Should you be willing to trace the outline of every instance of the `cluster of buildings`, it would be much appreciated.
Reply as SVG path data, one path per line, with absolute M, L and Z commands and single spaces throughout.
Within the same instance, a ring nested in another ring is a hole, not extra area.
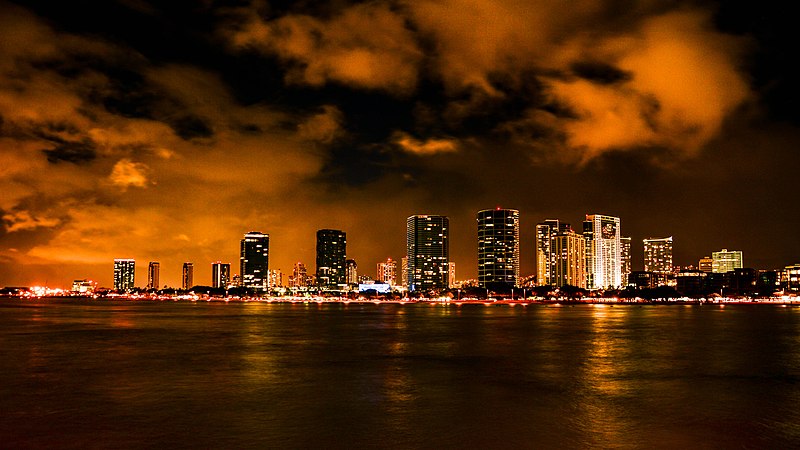
M 790 266 L 780 271 L 759 271 L 743 267 L 742 252 L 723 249 L 699 260 L 698 266 L 676 267 L 673 263 L 673 237 L 643 239 L 644 271 L 631 271 L 631 238 L 621 235 L 620 218 L 597 214 L 586 215 L 579 232 L 559 219 L 548 219 L 536 225 L 536 252 L 537 270 L 535 279 L 528 281 L 520 278 L 520 219 L 519 210 L 496 208 L 479 211 L 477 217 L 478 279 L 464 285 L 499 292 L 521 286 L 550 286 L 556 288 L 567 286 L 588 290 L 672 288 L 684 295 L 701 295 L 710 292 L 751 294 L 773 292 L 781 288 L 800 291 L 800 265 Z M 307 289 L 335 292 L 373 289 L 378 292 L 401 290 L 426 294 L 463 286 L 455 282 L 455 265 L 449 258 L 449 218 L 441 215 L 415 215 L 407 218 L 406 254 L 399 263 L 390 258 L 377 264 L 376 277 L 359 276 L 356 261 L 347 257 L 346 234 L 343 230 L 321 229 L 316 234 L 316 267 L 312 274 L 301 261 L 296 263 L 285 284 L 281 270 L 269 270 L 269 234 L 249 231 L 240 241 L 239 275 L 232 275 L 230 263 L 213 262 L 211 287 L 221 289 L 242 288 L 256 292 Z M 116 259 L 114 265 L 114 289 L 124 291 L 134 290 L 135 261 L 131 259 Z M 147 289 L 159 289 L 160 262 L 149 262 Z M 183 264 L 182 289 L 194 287 L 193 264 L 187 261 Z

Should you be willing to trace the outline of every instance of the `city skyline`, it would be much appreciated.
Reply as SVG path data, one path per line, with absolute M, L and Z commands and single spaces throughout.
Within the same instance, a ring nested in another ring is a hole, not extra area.
M 796 78 L 786 64 L 794 31 L 777 5 L 704 1 L 687 4 L 664 1 L 621 7 L 618 2 L 593 2 L 565 8 L 557 3 L 481 2 L 289 3 L 158 4 L 147 1 L 98 1 L 90 15 L 68 3 L 0 1 L 0 162 L 0 285 L 70 285 L 73 279 L 91 278 L 111 287 L 113 258 L 139 260 L 136 284 L 144 287 L 148 261 L 160 262 L 159 284 L 181 285 L 183 262 L 194 261 L 194 282 L 210 281 L 212 261 L 231 262 L 236 273 L 237 243 L 250 229 L 270 234 L 270 266 L 288 275 L 298 260 L 314 271 L 316 230 L 343 229 L 349 236 L 347 254 L 366 274 L 387 256 L 401 262 L 405 252 L 405 217 L 433 213 L 451 219 L 449 260 L 458 264 L 458 279 L 478 278 L 474 212 L 498 206 L 520 210 L 520 275 L 535 274 L 535 224 L 556 216 L 579 231 L 583 214 L 598 212 L 623 219 L 623 237 L 632 239 L 632 269 L 643 267 L 642 239 L 675 235 L 674 264 L 688 265 L 725 247 L 744 251 L 746 267 L 781 268 L 800 260 L 800 236 L 794 231 L 800 212 L 794 205 L 794 168 L 800 166 Z

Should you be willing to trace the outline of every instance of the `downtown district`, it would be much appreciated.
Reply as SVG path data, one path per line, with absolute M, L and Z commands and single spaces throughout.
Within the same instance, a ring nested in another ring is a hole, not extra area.
M 479 211 L 477 215 L 478 280 L 455 281 L 455 264 L 449 260 L 449 218 L 438 215 L 415 215 L 407 218 L 407 254 L 401 261 L 398 280 L 398 263 L 390 258 L 377 264 L 376 277 L 359 276 L 356 261 L 346 258 L 346 234 L 343 230 L 321 229 L 316 234 L 316 271 L 311 275 L 302 262 L 296 263 L 286 285 L 281 270 L 269 270 L 269 234 L 249 231 L 240 241 L 240 274 L 231 276 L 231 263 L 213 262 L 210 284 L 194 284 L 192 262 L 183 263 L 181 288 L 159 288 L 160 263 L 152 260 L 148 265 L 148 285 L 143 289 L 134 287 L 135 259 L 114 259 L 114 290 L 99 287 L 90 280 L 75 280 L 71 292 L 41 288 L 5 288 L 5 295 L 71 295 L 120 296 L 134 298 L 153 296 L 238 298 L 318 296 L 353 299 L 447 298 L 492 299 L 536 298 L 545 299 L 617 298 L 649 300 L 735 298 L 795 298 L 800 290 L 800 263 L 777 270 L 745 269 L 741 251 L 723 249 L 699 259 L 697 266 L 678 267 L 673 265 L 673 237 L 643 239 L 644 271 L 631 271 L 631 239 L 621 236 L 620 218 L 597 214 L 586 215 L 579 233 L 569 224 L 550 218 L 536 226 L 536 274 L 524 278 L 519 275 L 520 247 L 518 210 L 497 208 Z

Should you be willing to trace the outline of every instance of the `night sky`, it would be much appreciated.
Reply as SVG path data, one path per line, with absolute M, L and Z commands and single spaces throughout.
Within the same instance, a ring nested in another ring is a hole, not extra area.
M 639 1 L 469 0 L 362 2 L 172 1 L 118 0 L 58 2 L 0 2 L 0 284 L 69 286 L 73 279 L 90 278 L 110 287 L 115 257 L 137 259 L 136 285 L 145 286 L 147 261 L 161 261 L 161 284 L 179 285 L 182 262 L 195 262 L 195 284 L 209 284 L 212 261 L 230 262 L 238 274 L 238 244 L 244 232 L 270 233 L 270 267 L 288 274 L 297 260 L 314 269 L 315 230 L 333 227 L 347 232 L 349 257 L 357 259 L 360 274 L 375 275 L 375 263 L 388 257 L 400 260 L 405 251 L 405 218 L 413 214 L 442 214 L 451 217 L 451 255 L 459 279 L 476 277 L 476 211 L 499 206 L 521 210 L 521 274 L 535 274 L 534 226 L 545 218 L 558 218 L 579 228 L 585 213 L 621 216 L 622 234 L 633 238 L 633 269 L 642 270 L 642 238 L 675 236 L 675 264 L 687 265 L 720 248 L 743 250 L 745 267 L 777 268 L 800 261 L 800 222 L 796 178 L 800 160 L 798 97 L 794 21 L 778 2 Z

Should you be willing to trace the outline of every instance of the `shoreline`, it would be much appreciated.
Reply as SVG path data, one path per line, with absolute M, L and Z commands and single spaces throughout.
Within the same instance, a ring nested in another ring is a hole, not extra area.
M 543 299 L 539 298 L 486 300 L 481 299 L 420 298 L 408 299 L 354 299 L 339 297 L 246 297 L 242 298 L 173 296 L 126 296 L 0 296 L 0 303 L 4 300 L 40 301 L 45 300 L 82 300 L 102 302 L 109 301 L 138 302 L 224 303 L 302 304 L 344 304 L 404 305 L 415 304 L 444 305 L 462 306 L 467 305 L 500 306 L 505 305 L 512 307 L 533 305 L 554 306 L 598 305 L 602 306 L 657 305 L 691 305 L 695 306 L 710 305 L 753 305 L 800 306 L 800 297 L 748 298 L 676 299 L 655 300 L 639 299 L 596 298 L 572 299 Z

